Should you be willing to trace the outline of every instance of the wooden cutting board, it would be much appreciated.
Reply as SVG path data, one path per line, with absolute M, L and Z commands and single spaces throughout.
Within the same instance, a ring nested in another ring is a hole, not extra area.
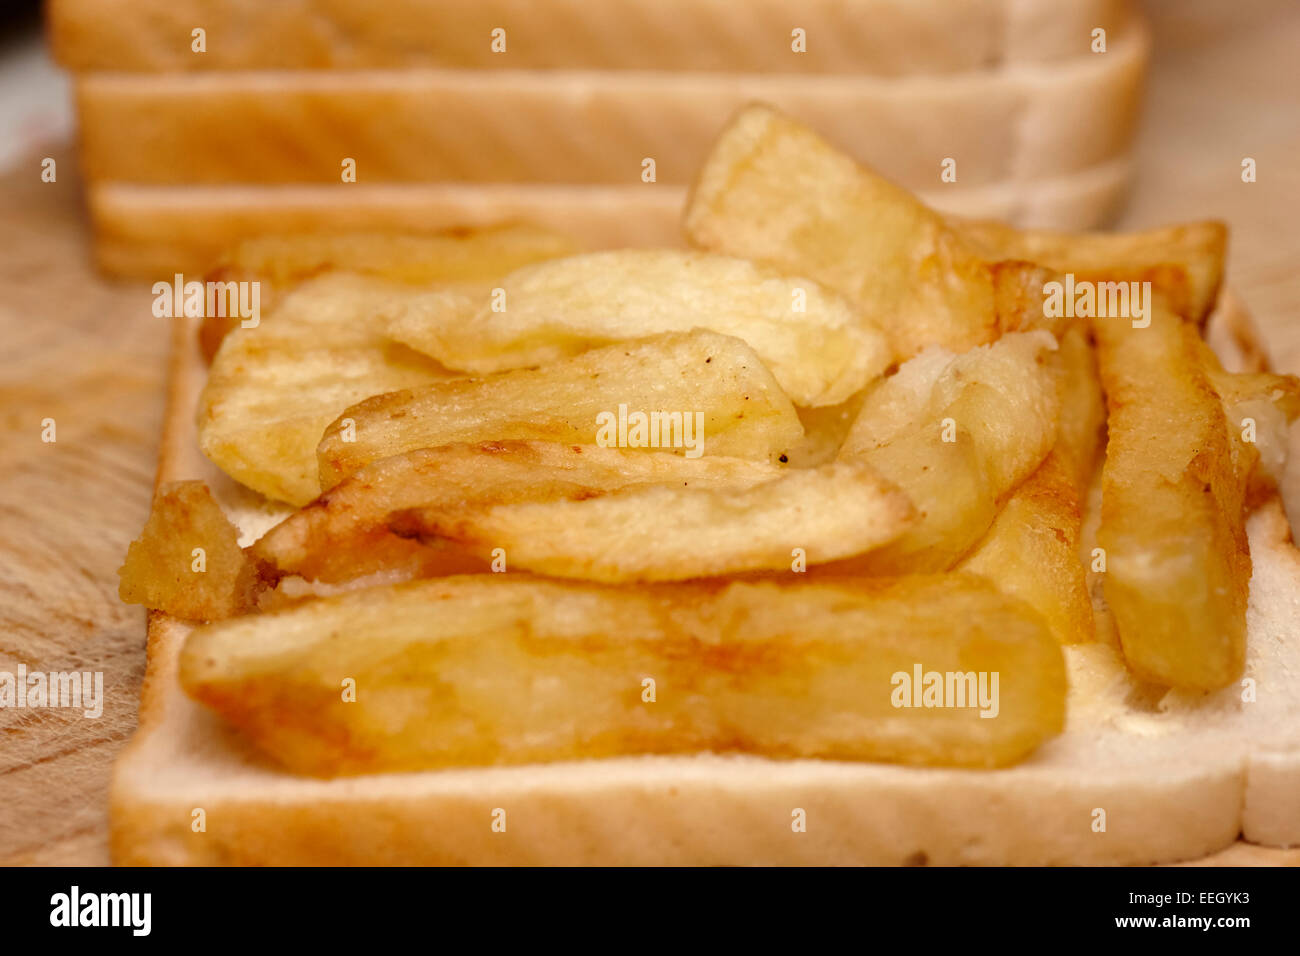
M 106 792 L 111 762 L 133 729 L 144 660 L 144 613 L 116 601 L 116 567 L 147 513 L 162 411 L 167 343 L 167 321 L 152 317 L 147 285 L 105 283 L 92 272 L 74 158 L 66 148 L 54 148 L 59 180 L 42 184 L 37 154 L 0 179 L 0 448 L 7 454 L 0 476 L 0 670 L 103 670 L 106 700 L 102 717 L 94 721 L 57 710 L 0 710 L 0 864 L 106 864 L 107 851 Z M 1157 42 L 1135 192 L 1124 227 L 1217 216 L 1233 226 L 1229 277 L 1262 328 L 1278 369 L 1300 373 L 1300 148 L 1300 86 L 1294 82 L 1294 52 L 1300 49 L 1300 9 L 1290 0 L 1164 0 L 1149 5 Z M 1201 862 L 1227 865 L 1300 864 L 1300 850 L 1271 850 L 1240 843 Z M 1241 183 L 1241 161 L 1256 159 L 1258 182 Z M 55 443 L 42 442 L 42 420 L 55 419 Z

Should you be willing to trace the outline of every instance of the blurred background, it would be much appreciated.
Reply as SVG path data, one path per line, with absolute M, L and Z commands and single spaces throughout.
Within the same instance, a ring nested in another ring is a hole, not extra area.
M 0 863 L 106 863 L 105 795 L 111 761 L 133 729 L 143 664 L 142 613 L 117 602 L 115 568 L 144 518 L 153 477 L 166 381 L 167 327 L 151 315 L 148 281 L 202 266 L 229 241 L 248 232 L 339 227 L 421 229 L 531 215 L 597 244 L 675 242 L 677 211 L 696 165 L 731 109 L 750 98 L 767 98 L 942 208 L 1038 226 L 1132 228 L 1217 217 L 1231 226 L 1228 283 L 1252 312 L 1278 369 L 1300 373 L 1300 55 L 1300 2 L 1280 0 L 747 0 L 743 19 L 726 0 L 391 0 L 50 0 L 47 25 L 34 1 L 0 6 L 0 332 L 0 441 L 10 454 L 0 482 L 0 631 L 9 637 L 0 659 L 51 669 L 104 669 L 109 700 L 100 721 L 74 719 L 59 711 L 0 713 Z M 58 444 L 39 442 L 41 420 L 58 420 Z M 499 21 L 509 28 L 499 55 L 488 40 Z M 341 163 L 356 160 L 357 182 L 342 179 Z M 955 159 L 955 182 L 942 180 L 943 160 Z M 644 158 L 656 159 L 654 183 L 645 180 Z M 1105 29 L 1106 52 L 1094 49 L 1096 28 Z M 194 50 L 193 29 L 204 28 L 204 51 Z M 1242 181 L 1244 161 L 1253 160 L 1255 182 Z M 599 72 L 574 79 L 564 67 Z

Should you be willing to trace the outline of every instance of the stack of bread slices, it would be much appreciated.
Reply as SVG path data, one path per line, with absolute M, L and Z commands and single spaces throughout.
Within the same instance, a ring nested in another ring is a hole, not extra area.
M 684 195 L 713 138 L 737 108 L 759 99 L 786 111 L 944 211 L 1039 227 L 1078 229 L 1105 224 L 1123 201 L 1149 43 L 1145 27 L 1128 0 L 513 0 L 101 0 L 49 0 L 49 28 L 57 59 L 76 74 L 80 151 L 101 268 L 111 274 L 148 277 L 207 267 L 231 242 L 254 234 L 362 230 L 428 231 L 525 219 L 558 228 L 593 247 L 676 244 Z

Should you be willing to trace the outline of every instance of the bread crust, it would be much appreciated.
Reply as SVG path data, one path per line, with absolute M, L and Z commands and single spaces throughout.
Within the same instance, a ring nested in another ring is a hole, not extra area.
M 202 274 L 238 239 L 257 234 L 332 231 L 427 232 L 445 228 L 526 221 L 560 230 L 590 249 L 636 246 L 670 247 L 682 244 L 680 218 L 687 189 L 666 184 L 618 186 L 559 186 L 515 184 L 354 184 L 342 189 L 335 186 L 145 186 L 102 182 L 88 188 L 98 267 L 110 275 L 155 280 L 180 272 Z M 1109 224 L 1122 205 L 1131 177 L 1132 161 L 1126 156 L 1075 173 L 1029 182 L 1014 180 L 978 186 L 923 190 L 920 197 L 941 211 L 980 219 L 999 219 L 1026 228 L 1091 229 Z
M 955 158 L 957 181 L 963 187 L 1057 176 L 1098 165 L 1126 153 L 1133 143 L 1150 41 L 1144 25 L 1111 42 L 1108 52 L 1045 66 L 1036 63 L 954 76 L 873 77 L 650 72 L 401 70 L 361 71 L 261 71 L 179 74 L 87 73 L 75 79 L 82 170 L 88 181 L 152 184 L 341 184 L 341 160 L 355 159 L 357 183 L 527 183 L 659 186 L 688 184 L 709 154 L 719 130 L 746 104 L 760 100 L 803 120 L 843 150 L 911 191 L 937 187 L 944 158 Z M 646 158 L 655 160 L 654 180 L 642 181 Z M 256 151 L 213 146 L 257 142 Z
M 1093 28 L 1103 27 L 1112 41 L 1123 33 L 1132 15 L 1128 0 L 868 0 L 746 0 L 743 16 L 735 16 L 734 0 L 604 0 L 597 9 L 589 0 L 388 0 L 380 5 L 358 0 L 226 0 L 216 4 L 193 0 L 48 0 L 49 37 L 57 60 L 69 69 L 158 72 L 219 70 L 407 68 L 675 70 L 780 73 L 861 73 L 887 76 L 993 69 L 1007 63 L 1052 61 L 1089 54 Z M 191 51 L 191 30 L 200 25 L 207 30 L 205 53 Z M 794 27 L 805 31 L 806 52 L 797 55 L 791 49 Z M 506 29 L 506 52 L 493 51 L 491 30 Z

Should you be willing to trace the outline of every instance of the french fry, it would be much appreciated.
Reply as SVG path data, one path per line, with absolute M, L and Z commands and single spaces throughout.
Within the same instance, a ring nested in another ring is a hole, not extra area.
M 1106 416 L 1106 407 L 1095 356 L 1086 327 L 1076 326 L 1061 337 L 1058 358 L 1061 370 L 1060 383 L 1061 401 L 1057 439 L 1052 452 L 1060 458 L 1082 500 L 1101 462 Z
M 377 326 L 357 320 L 379 300 L 411 294 L 409 287 L 349 274 L 334 274 L 309 281 L 284 298 L 278 308 L 253 328 L 237 328 L 227 337 L 214 360 L 198 404 L 197 422 L 200 448 L 209 459 L 237 481 L 273 499 L 303 506 L 320 494 L 316 448 L 326 427 L 350 405 L 372 395 L 446 379 L 452 375 L 422 354 L 388 340 Z
M 955 568 L 988 577 L 1004 592 L 1025 601 L 1042 615 L 1052 633 L 1061 643 L 1079 643 L 1094 638 L 1093 612 L 1086 571 L 1079 555 L 1083 501 L 1097 462 L 1105 409 L 1092 351 L 1085 330 L 1076 327 L 1066 334 L 1059 349 L 1062 400 L 1056 442 L 1046 459 L 1013 493 L 1000 510 L 988 533 Z
M 784 276 L 745 260 L 694 252 L 649 249 L 600 252 L 528 265 L 503 278 L 489 296 L 472 297 L 432 294 L 403 302 L 387 322 L 388 334 L 450 367 L 478 375 L 549 363 L 612 342 L 698 327 L 745 339 L 797 406 L 823 406 L 843 402 L 883 372 L 893 359 L 885 336 L 844 299 L 807 278 Z
M 1106 555 L 1105 597 L 1115 619 L 1125 659 L 1139 679 L 1174 687 L 1209 690 L 1224 686 L 1239 677 L 1245 660 L 1246 603 L 1251 564 L 1244 524 L 1247 477 L 1236 463 L 1223 406 L 1209 379 L 1198 331 L 1157 298 L 1149 327 L 1133 329 L 1128 321 L 1101 318 L 1093 323 L 1101 378 L 1107 397 L 1109 436 L 1103 475 L 1101 521 L 1097 538 Z
M 253 610 L 265 585 L 259 565 L 239 548 L 237 529 L 231 524 L 205 484 L 200 481 L 181 481 L 162 485 L 154 499 L 152 509 L 141 536 L 131 543 L 120 571 L 119 597 L 125 603 L 142 605 L 182 619 L 208 621 L 219 620 Z
M 1300 414 L 1300 380 L 1296 376 L 1257 372 L 1230 373 L 1223 369 L 1216 356 L 1205 342 L 1201 341 L 1197 348 L 1211 385 L 1219 396 L 1227 419 L 1235 470 L 1240 478 L 1246 482 L 1246 504 L 1251 510 L 1277 491 L 1286 468 L 1289 446 L 1289 426 Z
M 572 254 L 577 250 L 571 238 L 530 224 L 480 229 L 464 229 L 429 235 L 378 233 L 300 234 L 251 237 L 235 246 L 207 278 L 211 281 L 254 281 L 260 284 L 261 310 L 268 315 L 292 286 L 325 273 L 344 271 L 396 282 L 427 286 L 450 285 L 457 289 L 490 288 L 492 280 L 529 263 Z M 202 353 L 210 364 L 226 334 L 239 323 L 237 318 L 207 314 L 200 328 Z
M 992 345 L 975 348 L 956 357 L 936 347 L 920 354 L 870 393 L 839 454 L 839 461 L 864 461 L 908 496 L 918 511 L 918 522 L 891 544 L 854 559 L 848 566 L 863 573 L 890 574 L 948 569 L 985 534 L 994 520 L 1000 500 L 1037 468 L 1055 443 L 1060 396 L 1056 370 L 1044 355 L 1057 345 L 1049 333 L 1010 333 Z
M 455 577 L 357 592 L 202 628 L 189 635 L 180 658 L 180 681 L 187 692 L 235 726 L 262 751 L 293 772 L 327 776 L 650 754 L 737 752 L 780 758 L 811 757 L 989 768 L 1015 762 L 1062 728 L 1066 685 L 1061 651 L 1032 612 L 972 575 L 785 585 L 769 582 L 669 586 L 632 591 L 535 579 L 514 574 Z M 927 707 L 921 686 L 906 686 L 919 674 L 938 676 Z M 344 700 L 349 680 L 356 698 Z
M 1053 452 L 1013 494 L 1002 508 L 985 536 L 967 557 L 956 565 L 956 570 L 983 575 L 1009 595 L 1024 601 L 1041 614 L 1052 634 L 1060 643 L 1078 643 L 1093 639 L 1092 607 L 1084 567 L 1077 554 L 1081 517 L 1081 507 L 1077 488 L 1061 457 Z
M 1072 273 L 1077 281 L 1104 282 L 1151 282 L 1153 292 L 1163 295 L 1173 309 L 1202 326 L 1214 308 L 1222 281 L 1227 237 L 1226 227 L 1219 222 L 1205 221 L 1132 233 L 1091 233 L 1075 234 L 1035 230 L 1019 230 L 998 222 L 962 222 L 954 225 L 966 239 L 987 258 L 1029 260 L 1061 273 Z
M 809 129 L 764 105 L 743 109 L 722 134 L 701 171 L 687 205 L 683 226 L 690 242 L 699 249 L 752 259 L 791 274 L 806 275 L 849 298 L 872 325 L 886 331 L 896 360 L 907 360 L 928 346 L 939 345 L 957 352 L 994 341 L 1003 331 L 1023 329 L 1021 310 L 1006 316 L 1001 312 L 997 264 L 986 260 L 961 232 L 911 195 L 840 153 Z
M 282 574 L 296 574 L 316 581 L 339 582 L 382 570 L 409 568 L 409 576 L 431 576 L 454 568 L 457 559 L 463 572 L 484 566 L 485 562 L 455 547 L 431 548 L 391 533 L 387 526 L 393 515 L 413 508 L 442 509 L 453 514 L 474 506 L 558 499 L 580 499 L 634 486 L 670 484 L 677 488 L 742 487 L 778 478 L 783 469 L 766 462 L 712 455 L 693 460 L 667 453 L 547 442 L 503 441 L 420 449 L 380 460 L 359 470 L 309 505 L 285 519 L 255 543 L 252 551 Z
M 517 370 L 477 379 L 463 379 L 377 396 L 347 409 L 327 428 L 318 448 L 320 483 L 326 490 L 372 461 L 414 449 L 455 443 L 518 439 L 670 450 L 694 458 L 705 453 L 774 461 L 803 436 L 794 406 L 752 350 L 740 339 L 700 330 L 687 333 L 671 333 L 589 351 L 538 370 Z
M 388 526 L 399 535 L 435 542 L 453 542 L 482 558 L 501 548 L 510 566 L 553 576 L 611 583 L 675 581 L 743 572 L 788 571 L 798 564 L 817 564 L 862 554 L 897 538 L 915 519 L 908 499 L 861 462 L 840 462 L 813 469 L 789 469 L 774 479 L 759 483 L 689 487 L 683 483 L 630 488 L 592 497 L 459 508 L 419 508 L 395 514 Z

